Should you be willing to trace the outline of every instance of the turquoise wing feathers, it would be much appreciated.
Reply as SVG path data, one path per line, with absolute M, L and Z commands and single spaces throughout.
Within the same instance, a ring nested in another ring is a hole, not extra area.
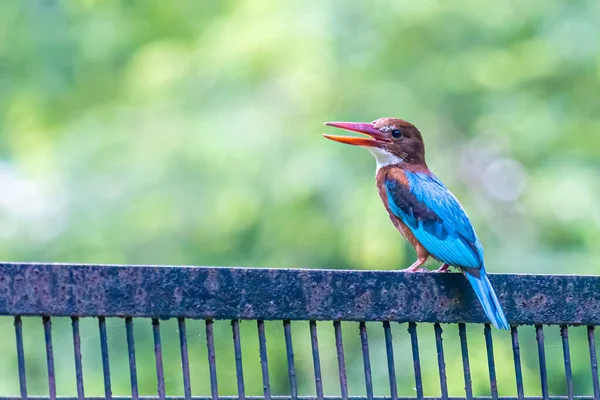
M 458 201 L 436 176 L 430 173 L 405 171 L 408 186 L 391 178 L 385 181 L 388 204 L 391 211 L 406 224 L 421 244 L 438 260 L 457 267 L 480 269 L 483 265 L 483 247 L 477 237 L 469 219 Z

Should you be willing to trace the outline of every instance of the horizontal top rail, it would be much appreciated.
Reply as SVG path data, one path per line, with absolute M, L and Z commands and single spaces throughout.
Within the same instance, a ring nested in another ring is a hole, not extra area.
M 214 400 L 213 396 L 191 396 L 190 400 Z M 217 400 L 239 400 L 239 396 L 218 396 Z M 296 400 L 320 400 L 315 396 L 297 396 Z M 519 397 L 509 396 L 499 396 L 496 400 L 520 400 Z M 294 400 L 289 396 L 271 396 L 271 400 Z M 594 400 L 594 396 L 574 396 L 573 400 Z M 471 400 L 492 400 L 491 396 L 473 396 Z M 521 400 L 543 400 L 542 396 L 525 396 Z M 185 397 L 177 396 L 166 396 L 165 400 L 187 400 Z M 369 400 L 369 398 L 364 396 L 349 396 L 348 400 Z M 265 400 L 264 396 L 246 396 L 245 400 Z M 142 400 L 159 400 L 158 396 L 138 396 Z M 331 396 L 323 396 L 323 400 L 343 400 L 343 397 Z M 119 396 L 112 396 L 112 400 L 131 400 L 131 397 Z M 568 396 L 551 396 L 550 400 L 568 400 Z M 395 400 L 389 397 L 373 396 L 371 400 Z M 48 400 L 48 397 L 42 397 L 28 396 L 28 400 Z M 0 400 L 22 400 L 21 397 L 0 397 Z M 441 397 L 431 397 L 425 396 L 422 400 L 445 400 Z M 105 400 L 105 397 L 92 397 L 86 396 L 85 400 Z M 396 400 L 417 400 L 413 397 L 404 397 L 398 396 Z M 457 397 L 449 396 L 446 400 L 465 400 L 465 397 Z M 78 400 L 77 397 L 58 397 L 59 400 Z
M 271 269 L 215 267 L 142 266 L 0 263 L 0 315 L 88 316 L 217 319 L 306 320 L 392 321 L 404 322 L 485 323 L 487 319 L 466 279 L 460 273 L 410 273 L 390 271 L 362 271 L 295 269 Z M 541 324 L 600 325 L 600 276 L 491 274 L 490 279 L 511 324 Z

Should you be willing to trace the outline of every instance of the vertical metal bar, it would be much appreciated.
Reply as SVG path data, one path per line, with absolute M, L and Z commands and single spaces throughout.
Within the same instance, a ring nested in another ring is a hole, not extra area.
M 383 324 L 385 338 L 387 358 L 390 390 L 390 394 L 391 400 L 397 400 L 397 385 L 396 378 L 394 357 L 393 348 L 393 344 L 391 328 L 389 321 L 384 321 Z
M 165 383 L 163 365 L 162 349 L 160 331 L 160 324 L 158 319 L 154 318 L 152 321 L 153 330 L 154 346 L 156 368 L 157 378 L 157 383 L 158 395 L 160 400 L 164 400 L 166 395 L 165 392 Z
M 570 353 L 568 333 L 568 328 L 565 324 L 560 327 L 560 331 L 562 340 L 563 352 L 565 371 L 567 394 L 569 400 L 573 400 L 573 388 L 572 373 Z
M 312 320 L 309 323 L 313 361 L 314 374 L 316 391 L 317 400 L 323 400 L 323 390 L 322 381 L 320 360 L 318 344 L 318 339 L 316 321 Z
M 290 392 L 291 400 L 297 400 L 297 386 L 295 366 L 292 338 L 291 329 L 291 323 L 288 319 L 283 321 L 284 328 L 284 332 L 286 345 L 286 349 L 288 368 L 288 376 L 290 388 Z
M 544 400 L 548 400 L 549 398 L 547 375 L 546 358 L 545 354 L 544 339 L 543 329 L 542 325 L 535 325 L 536 333 L 536 338 L 538 346 L 538 351 L 540 372 L 540 376 L 542 393 L 542 397 Z
M 594 398 L 599 400 L 600 396 L 600 387 L 598 379 L 598 367 L 596 350 L 595 335 L 595 326 L 588 326 L 587 331 L 588 335 L 588 339 L 590 358 L 592 376 L 594 392 Z
M 410 322 L 408 326 L 408 331 L 411 337 L 412 352 L 414 373 L 415 379 L 415 383 L 417 398 L 419 400 L 423 400 L 423 388 L 420 361 L 418 344 L 417 329 L 416 323 Z
M 101 352 L 103 371 L 104 384 L 105 396 L 106 399 L 112 399 L 111 381 L 108 348 L 108 344 L 106 328 L 106 321 L 104 316 L 98 317 L 100 340 L 101 348 Z
M 469 360 L 467 340 L 466 329 L 466 325 L 463 323 L 459 323 L 458 325 L 461 348 L 463 368 L 465 386 L 466 400 L 472 400 L 473 396 L 472 391 L 472 383 L 470 371 L 470 364 Z
M 126 317 L 125 321 L 126 329 L 126 333 L 128 349 L 128 355 L 130 374 L 130 379 L 132 395 L 132 400 L 139 400 L 139 395 L 137 379 L 137 373 L 135 351 L 135 347 L 133 327 L 133 321 L 131 317 Z
M 84 400 L 85 397 L 84 392 L 83 378 L 82 371 L 82 361 L 81 348 L 79 328 L 79 317 L 71 317 L 72 323 L 72 331 L 74 350 L 76 377 L 77 394 L 78 400 Z
M 333 323 L 334 327 L 336 347 L 337 358 L 338 362 L 338 367 L 340 382 L 341 394 L 342 400 L 348 400 L 348 396 L 347 377 L 344 354 L 343 345 L 343 340 L 341 326 L 341 321 L 334 321 Z
M 48 376 L 49 398 L 51 400 L 56 400 L 56 385 L 55 376 L 54 361 L 52 341 L 51 325 L 51 321 L 50 317 L 44 316 L 42 319 L 44 330 L 45 343 L 46 347 L 46 352 L 47 370 Z
M 519 344 L 518 331 L 516 326 L 511 326 L 511 333 L 514 365 L 516 381 L 518 400 L 524 400 L 524 390 L 522 372 L 520 353 L 520 348 Z
M 498 398 L 498 392 L 496 375 L 495 366 L 491 328 L 490 324 L 484 324 L 484 332 L 488 362 L 488 367 L 490 382 L 490 386 L 492 399 L 497 400 Z
M 211 396 L 213 400 L 218 400 L 218 385 L 217 378 L 216 359 L 214 343 L 213 320 L 209 319 L 205 320 L 206 331 L 206 335 L 208 355 L 209 369 L 211 392 Z
M 17 352 L 20 393 L 22 399 L 25 400 L 27 399 L 27 388 L 26 375 L 25 362 L 23 341 L 22 326 L 22 320 L 20 316 L 16 316 L 14 319 Z
M 262 371 L 263 383 L 264 400 L 271 400 L 271 393 L 269 376 L 268 365 L 267 349 L 264 322 L 263 320 L 258 320 L 257 322 L 259 341 L 259 348 L 261 367 Z
M 434 326 L 438 363 L 440 381 L 441 395 L 443 400 L 447 400 L 448 398 L 447 379 L 446 374 L 446 370 L 444 357 L 442 333 L 443 331 L 439 323 L 435 323 Z
M 184 398 L 187 400 L 191 400 L 191 391 L 190 374 L 187 341 L 185 318 L 178 318 L 178 325 L 180 345 L 180 349 L 182 366 L 182 370 L 184 390 Z
M 236 372 L 238 395 L 238 400 L 245 400 L 245 389 L 243 373 L 242 354 L 240 337 L 239 320 L 231 320 L 232 329 L 234 345 L 234 351 L 236 367 Z
M 364 370 L 367 399 L 370 400 L 374 399 L 373 390 L 372 379 L 368 341 L 367 331 L 365 322 L 360 322 L 359 327 L 362 349 Z

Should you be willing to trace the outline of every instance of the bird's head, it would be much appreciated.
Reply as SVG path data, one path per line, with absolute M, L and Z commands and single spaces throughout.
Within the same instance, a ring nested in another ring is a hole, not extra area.
M 412 124 L 404 120 L 386 117 L 377 119 L 371 123 L 337 122 L 327 122 L 325 125 L 363 134 L 370 137 L 353 137 L 345 136 L 323 135 L 327 138 L 342 143 L 364 147 L 374 155 L 377 161 L 379 167 L 387 165 L 398 164 L 404 162 L 417 165 L 425 165 L 424 151 L 424 143 L 420 131 Z

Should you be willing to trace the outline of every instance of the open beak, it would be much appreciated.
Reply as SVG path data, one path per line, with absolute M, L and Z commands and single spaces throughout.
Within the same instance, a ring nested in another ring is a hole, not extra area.
M 343 129 L 347 131 L 355 132 L 370 136 L 370 138 L 360 137 L 338 136 L 324 134 L 323 136 L 331 140 L 351 145 L 375 147 L 382 147 L 384 143 L 388 143 L 391 141 L 370 123 L 335 122 L 327 122 L 325 125 Z

